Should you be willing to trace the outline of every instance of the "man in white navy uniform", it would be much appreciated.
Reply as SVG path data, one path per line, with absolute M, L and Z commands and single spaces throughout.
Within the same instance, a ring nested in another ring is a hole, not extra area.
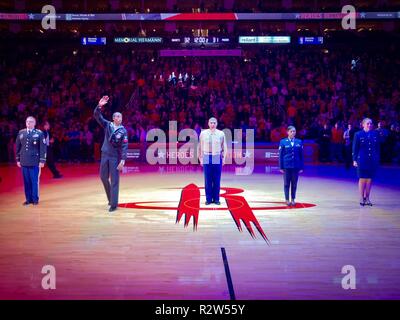
M 217 129 L 217 119 L 213 117 L 208 120 L 209 129 L 203 130 L 200 134 L 199 157 L 200 163 L 204 169 L 205 185 L 206 201 L 206 205 L 213 203 L 220 206 L 219 195 L 220 197 L 220 184 L 222 167 L 225 163 L 227 152 L 227 147 L 226 138 L 224 132 Z

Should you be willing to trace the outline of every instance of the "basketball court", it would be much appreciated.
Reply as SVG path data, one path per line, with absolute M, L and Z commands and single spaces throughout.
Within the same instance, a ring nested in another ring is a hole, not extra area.
M 400 295 L 400 207 L 398 197 L 400 188 L 398 167 L 382 167 L 371 194 L 372 207 L 361 207 L 358 203 L 357 177 L 354 170 L 347 171 L 341 166 L 307 166 L 299 181 L 296 208 L 287 208 L 283 201 L 283 178 L 276 168 L 257 165 L 252 175 L 240 175 L 234 167 L 224 167 L 221 184 L 222 193 L 234 192 L 241 206 L 246 202 L 265 236 L 257 229 L 256 224 L 249 222 L 253 235 L 240 218 L 240 230 L 223 197 L 220 205 L 205 206 L 203 173 L 200 166 L 170 166 L 130 165 L 125 168 L 120 181 L 120 207 L 112 215 L 108 211 L 107 201 L 98 173 L 99 164 L 60 165 L 65 178 L 58 180 L 52 179 L 47 167 L 43 171 L 41 177 L 39 206 L 22 207 L 24 197 L 21 173 L 17 166 L 0 166 L 0 298 L 9 299 L 233 299 L 398 299 Z M 192 217 L 185 228 L 185 215 L 177 222 L 177 212 L 184 188 L 193 183 L 201 193 L 196 229 Z M 54 266 L 56 273 L 56 290 L 42 290 L 42 268 L 46 265 Z M 356 290 L 342 289 L 342 267 L 352 265 L 356 271 Z

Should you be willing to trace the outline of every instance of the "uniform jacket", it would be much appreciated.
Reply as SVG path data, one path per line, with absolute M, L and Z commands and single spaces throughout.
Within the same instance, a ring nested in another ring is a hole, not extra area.
M 126 129 L 122 125 L 114 131 L 112 123 L 104 118 L 101 113 L 99 105 L 94 109 L 94 117 L 99 124 L 103 127 L 105 132 L 105 136 L 103 144 L 101 149 L 102 153 L 111 157 L 116 157 L 126 161 L 127 156 L 128 144 L 128 137 Z
M 353 147 L 353 161 L 356 161 L 358 165 L 363 168 L 367 168 L 371 166 L 378 166 L 380 159 L 380 137 L 378 132 L 374 130 L 370 130 L 368 133 L 363 130 L 357 132 L 354 136 Z
M 38 129 L 33 129 L 29 135 L 27 129 L 20 130 L 16 139 L 16 161 L 21 163 L 22 166 L 39 166 L 39 162 L 44 164 L 46 160 L 46 142 L 42 131 Z
M 293 147 L 289 139 L 290 138 L 285 138 L 280 141 L 279 150 L 279 166 L 281 170 L 286 169 L 292 168 L 302 170 L 304 166 L 303 149 L 303 142 L 299 139 L 294 139 L 294 143 Z

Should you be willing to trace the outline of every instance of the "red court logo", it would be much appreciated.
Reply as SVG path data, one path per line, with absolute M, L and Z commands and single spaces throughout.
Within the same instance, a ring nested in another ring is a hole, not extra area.
M 259 203 L 270 204 L 270 206 L 250 207 L 246 199 L 240 195 L 245 190 L 238 188 L 221 187 L 221 191 L 226 191 L 219 196 L 225 199 L 227 204 L 227 208 L 220 208 L 200 207 L 200 190 L 205 189 L 194 184 L 190 184 L 182 189 L 181 196 L 178 207 L 148 205 L 158 203 L 169 203 L 173 201 L 149 201 L 120 204 L 118 207 L 140 209 L 163 210 L 177 210 L 176 223 L 180 222 L 181 218 L 185 215 L 184 227 L 188 226 L 191 218 L 193 218 L 193 230 L 197 229 L 200 211 L 219 210 L 228 210 L 231 214 L 234 221 L 239 231 L 242 232 L 241 220 L 250 234 L 255 239 L 255 234 L 251 225 L 252 222 L 264 240 L 269 244 L 269 240 L 266 235 L 254 214 L 253 211 L 258 210 L 274 210 L 297 209 L 313 207 L 316 204 L 302 203 L 297 203 L 295 207 L 288 207 L 285 203 L 279 202 L 255 201 L 251 203 Z

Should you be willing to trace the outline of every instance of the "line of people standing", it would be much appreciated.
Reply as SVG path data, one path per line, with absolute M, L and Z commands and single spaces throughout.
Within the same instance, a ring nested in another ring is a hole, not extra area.
M 319 136 L 316 142 L 319 144 L 319 162 L 324 163 L 336 162 L 345 164 L 346 169 L 351 169 L 353 161 L 352 156 L 352 148 L 354 137 L 356 132 L 363 130 L 363 126 L 361 122 L 359 127 L 349 124 L 344 129 L 339 123 L 335 123 L 334 127 L 330 128 L 326 123 L 320 131 Z M 398 162 L 399 158 L 398 154 L 400 150 L 398 146 L 398 134 L 396 131 L 396 126 L 392 124 L 390 130 L 386 129 L 383 122 L 378 122 L 376 130 L 380 137 L 382 156 L 380 159 L 381 163 L 387 163 Z
M 26 119 L 26 129 L 20 130 L 16 139 L 16 160 L 18 167 L 22 168 L 26 200 L 22 205 L 37 205 L 39 201 L 39 183 L 40 171 L 47 160 L 50 169 L 55 177 L 62 177 L 52 160 L 51 149 L 50 123 L 44 122 L 44 132 L 35 128 L 36 120 L 31 116 Z M 128 136 L 126 129 L 122 124 L 122 113 L 114 112 L 112 122 L 105 120 L 101 113 L 101 109 L 108 101 L 108 96 L 104 96 L 99 102 L 94 112 L 94 117 L 104 130 L 105 137 L 102 148 L 102 156 L 100 168 L 101 177 L 110 207 L 109 212 L 115 211 L 118 205 L 119 181 L 119 172 L 123 167 L 127 158 Z M 372 119 L 366 118 L 361 122 L 362 130 L 354 133 L 350 124 L 343 134 L 347 157 L 351 150 L 353 164 L 357 169 L 359 179 L 360 206 L 372 206 L 370 199 L 372 180 L 375 176 L 380 162 L 380 147 L 383 139 L 379 130 L 373 130 Z M 204 169 L 206 196 L 206 205 L 213 203 L 220 205 L 219 196 L 222 167 L 225 163 L 227 148 L 226 140 L 222 131 L 216 129 L 217 125 L 217 119 L 213 117 L 208 120 L 210 129 L 203 131 L 200 135 L 200 162 Z M 296 130 L 294 126 L 288 126 L 287 131 L 288 137 L 281 140 L 279 147 L 279 169 L 283 173 L 285 201 L 288 206 L 296 206 L 296 194 L 299 175 L 303 170 L 304 166 L 303 144 L 301 140 L 295 138 Z

